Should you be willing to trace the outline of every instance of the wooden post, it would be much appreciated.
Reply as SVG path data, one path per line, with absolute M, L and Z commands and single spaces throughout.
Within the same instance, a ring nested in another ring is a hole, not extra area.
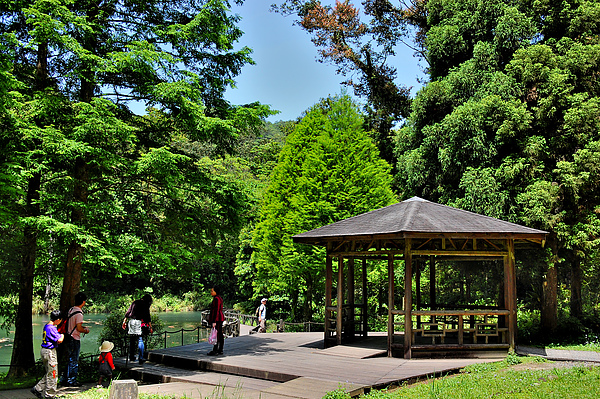
M 436 301 L 436 267 L 435 258 L 433 255 L 429 257 L 430 286 L 430 290 L 429 294 L 430 298 L 430 304 L 431 310 L 436 310 L 437 306 Z
M 336 342 L 339 346 L 342 342 L 342 338 L 343 306 L 343 275 L 344 261 L 343 256 L 339 255 L 338 258 L 338 268 L 337 291 L 337 300 L 336 335 Z
M 368 301 L 367 274 L 367 259 L 363 257 L 362 264 L 362 273 L 363 295 L 363 324 L 362 329 L 363 333 L 363 337 L 368 337 Z
M 346 331 L 349 338 L 353 338 L 355 335 L 355 289 L 354 262 L 354 258 L 349 258 L 348 261 L 347 284 L 347 301 L 349 305 L 348 314 L 347 327 Z
M 514 250 L 514 240 L 508 238 L 507 243 L 508 255 L 504 256 L 504 271 L 505 277 L 504 281 L 505 289 L 505 308 L 509 311 L 508 320 L 508 337 L 509 351 L 514 351 L 516 344 L 517 315 L 516 312 L 516 276 Z
M 405 253 L 404 257 L 405 263 L 405 285 L 404 308 L 405 325 L 404 338 L 404 359 L 411 359 L 412 353 L 411 349 L 412 343 L 412 247 L 412 243 L 410 238 L 405 239 Z
M 389 254 L 388 257 L 388 346 L 387 351 L 388 357 L 392 357 L 392 348 L 394 332 L 394 316 L 392 312 L 394 308 L 394 261 L 393 254 Z
M 416 309 L 419 310 L 421 309 L 421 278 L 420 280 L 421 275 L 420 272 L 421 268 L 421 264 L 420 260 L 416 260 L 415 265 L 416 270 L 415 271 L 416 296 Z M 417 328 L 418 330 L 421 326 L 421 316 L 417 316 Z
M 332 305 L 332 280 L 333 276 L 332 265 L 332 261 L 333 261 L 331 256 L 326 256 L 326 271 L 325 304 L 325 320 L 324 343 L 324 347 L 328 347 L 331 331 L 331 319 L 332 315 L 331 310 L 329 310 Z
M 458 317 L 458 343 L 459 345 L 463 345 L 464 341 L 464 330 L 463 317 L 464 316 L 460 315 Z
M 429 257 L 430 286 L 430 290 L 429 294 L 430 298 L 430 310 L 437 310 L 436 297 L 436 267 L 435 258 L 433 255 Z M 435 322 L 435 317 L 431 315 L 430 320 L 431 323 Z

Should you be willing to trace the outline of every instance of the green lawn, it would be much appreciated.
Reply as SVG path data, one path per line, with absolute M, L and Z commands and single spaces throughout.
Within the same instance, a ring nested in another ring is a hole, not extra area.
M 361 398 L 368 399 L 421 399 L 425 398 L 438 399 L 456 399 L 521 398 L 525 399 L 536 398 L 562 398 L 595 399 L 600 397 L 600 367 L 553 368 L 553 362 L 548 362 L 543 367 L 535 364 L 540 362 L 533 359 L 525 359 L 528 364 L 517 366 L 506 361 L 489 364 L 477 365 L 465 368 L 461 373 L 383 391 L 373 391 Z M 333 392 L 327 396 L 331 399 L 348 397 L 340 392 Z M 525 367 L 534 368 L 528 371 Z
M 600 343 L 589 343 L 591 344 L 571 345 L 548 345 L 547 348 L 556 349 L 567 350 L 590 351 L 596 352 L 600 352 Z

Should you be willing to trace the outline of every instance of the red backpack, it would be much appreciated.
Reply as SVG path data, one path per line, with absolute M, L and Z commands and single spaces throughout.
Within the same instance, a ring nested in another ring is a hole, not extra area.
M 69 319 L 73 316 L 77 314 L 82 313 L 82 311 L 78 310 L 71 313 L 70 314 L 72 307 L 67 314 L 67 317 L 62 319 L 62 320 L 57 327 L 58 332 L 66 336 L 70 336 L 77 327 L 75 326 L 71 331 L 67 331 L 68 327 Z

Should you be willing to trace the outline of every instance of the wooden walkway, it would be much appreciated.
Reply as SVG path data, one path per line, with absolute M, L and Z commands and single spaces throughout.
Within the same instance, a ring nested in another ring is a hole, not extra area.
M 140 386 L 140 392 L 166 394 L 190 398 L 222 397 L 237 398 L 287 399 L 294 398 L 317 399 L 329 391 L 342 388 L 354 396 L 375 388 L 381 388 L 406 381 L 413 381 L 451 372 L 471 364 L 500 360 L 507 354 L 495 352 L 484 358 L 454 359 L 413 359 L 409 360 L 385 357 L 386 339 L 381 336 L 374 336 L 350 346 L 346 345 L 323 349 L 323 333 L 272 333 L 248 335 L 225 339 L 224 355 L 213 357 L 206 354 L 212 347 L 205 342 L 196 344 L 151 351 L 149 355 L 150 362 L 143 365 L 129 364 L 131 371 L 137 373 L 140 380 L 160 383 Z M 117 359 L 117 365 L 123 367 L 125 359 Z

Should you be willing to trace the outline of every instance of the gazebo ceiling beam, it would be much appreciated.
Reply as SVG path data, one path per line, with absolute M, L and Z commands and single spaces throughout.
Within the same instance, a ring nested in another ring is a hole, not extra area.
M 443 238 L 436 237 L 432 238 L 426 238 L 412 239 L 414 249 L 410 252 L 414 256 L 444 256 L 457 257 L 455 256 L 472 257 L 499 257 L 507 255 L 506 239 L 486 239 L 478 240 L 474 238 L 454 240 Z M 332 241 L 328 243 L 328 248 L 327 255 L 331 257 L 343 256 L 352 257 L 367 257 L 392 255 L 398 257 L 404 254 L 405 250 L 406 241 L 402 239 L 390 240 L 373 240 L 367 241 L 347 240 Z M 447 241 L 451 241 L 453 245 L 447 246 L 443 244 Z
M 485 258 L 506 256 L 509 252 L 505 251 L 467 250 L 414 250 L 410 252 L 414 256 L 437 256 L 460 257 L 480 257 Z M 345 257 L 366 258 L 391 255 L 397 258 L 402 258 L 404 251 L 400 250 L 381 250 L 377 251 L 340 251 L 327 253 L 327 256 L 332 257 L 336 257 L 341 256 Z
M 403 240 L 407 238 L 418 239 L 447 239 L 451 240 L 460 239 L 475 239 L 487 241 L 494 240 L 504 240 L 509 239 L 516 240 L 520 240 L 537 244 L 542 244 L 546 241 L 544 235 L 523 234 L 487 233 L 427 233 L 410 232 L 406 233 L 396 233 L 372 235 L 337 236 L 313 238 L 309 237 L 298 237 L 294 238 L 294 242 L 316 245 L 325 245 L 329 242 L 345 242 L 356 241 L 367 242 L 371 245 L 379 240 L 382 241 L 389 240 L 394 241 Z

